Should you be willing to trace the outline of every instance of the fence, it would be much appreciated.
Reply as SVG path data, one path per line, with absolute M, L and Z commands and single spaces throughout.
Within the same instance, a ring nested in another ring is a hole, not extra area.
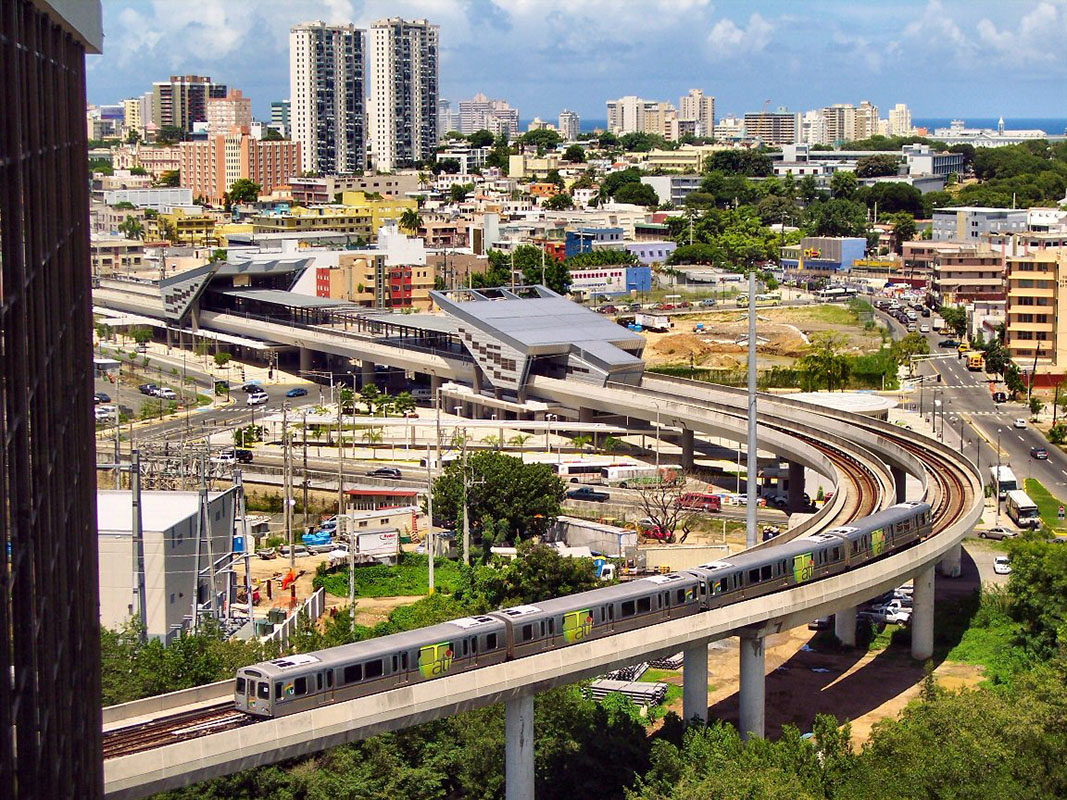
M 302 621 L 312 624 L 325 612 L 325 590 L 321 588 L 315 592 L 292 614 L 282 623 L 276 625 L 272 633 L 263 639 L 267 642 L 278 642 L 283 650 L 287 647 L 290 639 L 297 631 Z

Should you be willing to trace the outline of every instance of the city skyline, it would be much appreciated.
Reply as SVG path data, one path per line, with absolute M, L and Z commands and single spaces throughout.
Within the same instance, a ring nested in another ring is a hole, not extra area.
M 528 116 L 550 118 L 566 107 L 591 120 L 605 117 L 604 101 L 629 94 L 674 102 L 694 86 L 715 95 L 717 116 L 782 106 L 797 110 L 866 99 L 883 108 L 906 102 L 916 117 L 959 115 L 1021 117 L 1057 116 L 1067 69 L 1067 3 L 1047 0 L 1014 4 L 907 2 L 887 7 L 853 7 L 818 1 L 799 7 L 783 2 L 713 4 L 705 0 L 652 0 L 620 6 L 605 0 L 591 0 L 575 10 L 559 0 L 527 0 L 506 5 L 493 0 L 383 3 L 378 0 L 318 0 L 297 4 L 271 0 L 254 4 L 232 0 L 202 0 L 189 10 L 154 1 L 104 0 L 105 55 L 88 58 L 88 100 L 94 103 L 116 102 L 140 94 L 171 74 L 205 74 L 251 95 L 256 116 L 267 120 L 271 102 L 289 95 L 288 38 L 290 26 L 315 19 L 364 27 L 383 17 L 427 18 L 441 29 L 440 96 L 456 103 L 479 92 L 506 99 Z M 668 63 L 648 57 L 651 52 L 671 52 L 675 59 Z

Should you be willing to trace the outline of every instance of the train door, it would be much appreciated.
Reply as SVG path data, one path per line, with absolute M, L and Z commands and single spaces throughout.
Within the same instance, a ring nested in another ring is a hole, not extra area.
M 564 615 L 562 629 L 563 637 L 566 643 L 570 644 L 578 642 L 588 637 L 592 634 L 594 626 L 593 616 L 589 608 L 577 611 L 569 612 Z M 601 613 L 606 614 L 605 609 L 601 609 Z
M 452 666 L 455 656 L 455 651 L 451 642 L 428 645 L 420 648 L 418 664 L 419 673 L 425 679 L 440 677 L 448 673 Z
M 410 659 L 408 651 L 404 649 L 401 653 L 392 655 L 392 665 L 394 681 L 396 685 L 405 685 L 410 682 L 411 673 L 409 669 Z

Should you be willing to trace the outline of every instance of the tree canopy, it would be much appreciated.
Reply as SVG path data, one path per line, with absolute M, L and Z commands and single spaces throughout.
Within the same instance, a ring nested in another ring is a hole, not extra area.
M 861 157 L 858 161 L 855 173 L 858 178 L 868 178 L 897 175 L 901 156 L 888 154 L 878 154 L 870 156 Z
M 704 172 L 719 172 L 729 175 L 739 175 L 749 177 L 765 177 L 773 174 L 773 167 L 770 157 L 765 153 L 759 150 L 726 149 L 718 151 L 713 153 L 705 159 Z

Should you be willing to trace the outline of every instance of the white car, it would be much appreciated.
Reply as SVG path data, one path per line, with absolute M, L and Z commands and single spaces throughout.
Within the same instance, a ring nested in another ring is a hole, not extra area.
M 269 400 L 269 396 L 264 392 L 256 392 L 249 395 L 246 402 L 247 406 L 265 405 Z
M 100 405 L 95 407 L 94 411 L 95 415 L 95 420 L 98 422 L 105 422 L 117 419 L 117 408 L 113 405 Z
M 920 333 L 927 334 L 925 333 L 930 333 L 930 326 L 927 324 L 922 324 L 920 327 Z
M 1019 418 L 1014 420 L 1013 427 L 1017 429 L 1025 429 L 1027 426 L 1027 421 L 1023 418 Z
M 174 390 L 168 387 L 161 387 L 157 392 L 157 396 L 164 399 L 172 400 L 177 399 L 177 395 Z
M 1010 564 L 1009 556 L 997 556 L 994 558 L 993 569 L 995 574 L 1002 575 L 1006 575 L 1010 574 L 1012 570 Z

